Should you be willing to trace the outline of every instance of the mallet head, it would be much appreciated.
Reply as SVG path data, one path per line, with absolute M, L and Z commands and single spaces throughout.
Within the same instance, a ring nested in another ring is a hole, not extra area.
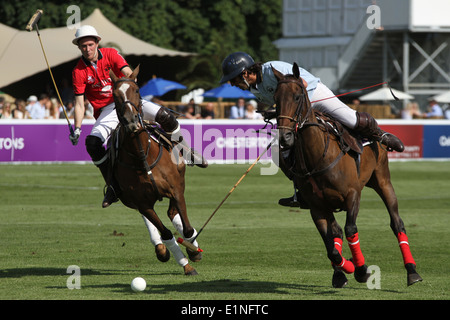
M 26 27 L 26 30 L 30 32 L 31 31 L 32 31 L 35 26 L 36 26 L 39 21 L 42 14 L 43 14 L 43 10 L 39 9 L 38 9 L 34 15 L 31 18 L 28 23 Z

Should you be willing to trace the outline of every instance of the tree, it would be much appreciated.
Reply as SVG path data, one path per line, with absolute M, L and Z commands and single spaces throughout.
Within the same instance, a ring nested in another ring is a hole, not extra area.
M 170 49 L 197 53 L 185 70 L 181 70 L 176 76 L 176 80 L 182 81 L 191 88 L 202 86 L 206 88 L 216 85 L 221 73 L 221 62 L 230 53 L 236 51 L 247 51 L 255 60 L 264 61 L 278 58 L 278 52 L 272 42 L 281 37 L 281 16 L 282 0 L 152 0 L 148 1 L 132 0 L 79 0 L 77 4 L 81 10 L 81 20 L 90 15 L 95 8 L 99 8 L 105 16 L 123 30 L 144 41 Z M 42 2 L 34 0 L 3 0 L 0 9 L 0 22 L 22 31 L 37 8 L 44 9 L 44 14 L 39 23 L 40 29 L 65 26 L 69 15 L 66 11 L 69 4 L 61 5 L 59 1 L 53 0 Z

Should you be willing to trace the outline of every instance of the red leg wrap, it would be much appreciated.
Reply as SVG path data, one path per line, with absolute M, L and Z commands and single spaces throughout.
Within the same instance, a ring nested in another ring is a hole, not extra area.
M 363 266 L 365 264 L 365 260 L 360 248 L 360 245 L 358 233 L 355 233 L 353 236 L 345 238 L 347 239 L 352 255 L 354 265 L 357 267 Z
M 334 241 L 335 248 L 337 249 L 341 256 L 342 260 L 341 264 L 336 266 L 346 273 L 350 274 L 354 272 L 355 271 L 355 267 L 353 263 L 352 262 L 347 260 L 343 257 L 342 256 L 342 239 L 338 238 L 335 238 Z
M 409 245 L 408 238 L 406 234 L 402 232 L 399 232 L 397 236 L 401 252 L 403 257 L 404 263 L 405 265 L 411 263 L 415 265 L 415 262 L 412 256 Z
M 334 238 L 334 245 L 335 247 L 342 256 L 342 248 L 343 240 L 339 238 Z

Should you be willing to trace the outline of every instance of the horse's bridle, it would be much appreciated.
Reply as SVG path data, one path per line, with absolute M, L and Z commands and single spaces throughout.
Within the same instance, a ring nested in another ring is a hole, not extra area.
M 281 115 L 277 116 L 277 123 L 279 119 L 287 119 L 294 123 L 294 127 L 282 126 L 277 126 L 278 129 L 284 129 L 292 131 L 296 134 L 301 129 L 305 127 L 312 126 L 324 127 L 324 124 L 312 122 L 307 122 L 310 115 L 313 112 L 311 106 L 308 110 L 303 119 L 301 119 L 301 114 L 302 107 L 306 101 L 307 96 L 306 93 L 302 93 L 300 99 L 293 117 Z M 291 167 L 290 171 L 297 176 L 308 179 L 312 186 L 315 193 L 319 195 L 319 197 L 323 198 L 323 192 L 319 189 L 317 184 L 313 177 L 320 175 L 335 166 L 346 153 L 342 149 L 338 156 L 333 161 L 323 168 L 319 169 L 315 168 L 308 170 L 304 156 L 300 157 L 300 163 L 301 173 L 294 172 Z M 281 79 L 278 83 L 277 89 L 280 84 L 293 83 L 297 85 L 302 89 L 304 88 L 303 84 L 298 79 Z M 327 135 L 327 140 L 322 157 L 325 157 L 328 148 L 329 140 L 329 135 Z M 297 135 L 293 138 L 297 140 Z M 301 145 L 301 140 L 299 140 Z
M 298 102 L 296 110 L 293 117 L 281 115 L 277 115 L 277 123 L 279 119 L 287 119 L 294 123 L 294 126 L 290 127 L 291 126 L 277 126 L 277 129 L 283 129 L 292 131 L 296 131 L 303 127 L 312 109 L 310 108 L 302 122 L 301 116 L 301 112 L 303 104 L 307 102 L 306 99 L 307 95 L 304 93 L 302 93 Z M 293 79 L 283 79 L 279 80 L 277 88 L 280 84 L 293 83 L 297 85 L 301 88 L 303 87 L 301 80 Z
M 129 100 L 125 100 L 122 104 L 122 108 L 123 108 L 127 105 L 131 105 L 136 110 L 137 114 L 138 121 L 142 128 L 145 128 L 143 121 L 142 98 L 141 100 L 141 97 L 139 93 L 139 102 L 137 106 L 132 102 Z M 133 82 L 134 84 L 134 80 L 126 78 L 121 78 L 114 83 L 116 84 L 122 82 Z M 121 113 L 117 113 L 120 122 L 122 123 L 126 123 L 128 122 L 123 116 Z

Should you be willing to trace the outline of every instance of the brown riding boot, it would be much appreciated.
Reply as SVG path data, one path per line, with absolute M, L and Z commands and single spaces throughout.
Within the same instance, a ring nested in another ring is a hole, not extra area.
M 162 128 L 170 137 L 171 141 L 178 145 L 182 151 L 183 157 L 187 162 L 191 166 L 196 165 L 202 168 L 206 168 L 208 165 L 207 161 L 199 154 L 193 149 L 189 147 L 182 137 L 179 124 L 177 120 L 171 113 L 167 112 L 164 108 L 160 108 L 157 113 L 155 117 L 155 121 L 159 123 Z
M 102 207 L 105 208 L 109 207 L 112 203 L 116 202 L 120 199 L 118 199 L 120 192 L 120 188 L 117 182 L 114 178 L 115 177 L 110 177 L 108 176 L 109 166 L 109 162 L 108 160 L 98 166 L 104 177 L 105 181 L 111 180 L 110 181 L 109 185 L 108 182 L 105 187 L 104 194 L 104 198 L 102 202 Z
M 113 185 L 109 185 L 104 187 L 106 187 L 106 189 L 104 192 L 104 198 L 102 204 L 102 208 L 106 208 L 110 206 L 113 203 L 118 201 L 118 190 L 117 186 L 115 189 Z M 117 192 L 116 190 L 117 188 Z
M 356 112 L 357 116 L 357 124 L 354 130 L 359 133 L 365 138 L 372 140 L 378 141 L 386 146 L 387 151 L 391 151 L 404 152 L 404 145 L 400 139 L 394 135 L 390 133 L 384 131 L 380 129 L 377 122 L 369 113 L 363 112 Z

